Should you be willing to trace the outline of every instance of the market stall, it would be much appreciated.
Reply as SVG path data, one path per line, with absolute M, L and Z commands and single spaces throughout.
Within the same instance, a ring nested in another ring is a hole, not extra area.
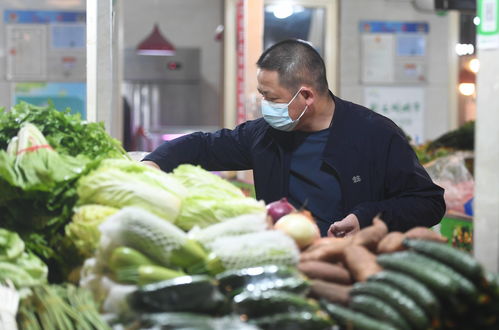
M 446 202 L 447 211 L 437 229 L 448 241 L 453 246 L 472 253 L 473 247 L 473 208 L 475 181 L 473 176 L 474 170 L 474 147 L 475 121 L 470 121 L 455 130 L 446 133 L 434 140 L 414 148 L 420 161 L 425 167 L 433 181 L 445 189 L 444 198 Z
M 233 184 L 197 166 L 181 165 L 171 173 L 165 173 L 130 159 L 118 142 L 107 135 L 101 124 L 83 122 L 78 115 L 58 111 L 52 107 L 36 107 L 23 103 L 0 115 L 0 302 L 0 329 L 324 329 L 340 328 L 351 329 L 497 329 L 499 320 L 499 276 L 487 271 L 470 255 L 447 244 L 447 238 L 428 228 L 417 227 L 405 233 L 390 232 L 382 219 L 375 218 L 372 225 L 351 236 L 321 238 L 314 220 L 306 210 L 295 210 L 285 199 L 268 205 L 246 195 Z

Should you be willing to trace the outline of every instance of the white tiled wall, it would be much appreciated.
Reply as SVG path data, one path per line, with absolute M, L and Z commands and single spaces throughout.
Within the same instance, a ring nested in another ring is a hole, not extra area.
M 340 97 L 358 103 L 363 104 L 363 87 L 360 82 L 360 34 L 358 28 L 358 21 L 363 20 L 402 21 L 424 21 L 429 23 L 428 46 L 428 56 L 427 81 L 425 85 L 427 110 L 424 123 L 426 139 L 433 139 L 449 130 L 451 103 L 449 97 L 449 77 L 451 65 L 450 57 L 455 56 L 454 47 L 449 38 L 451 24 L 448 16 L 439 16 L 434 13 L 424 13 L 416 11 L 410 1 L 400 0 L 342 0 L 340 8 L 340 68 Z
M 221 106 L 223 54 L 222 42 L 214 40 L 214 31 L 219 24 L 223 24 L 223 0 L 122 0 L 124 7 L 124 42 L 125 48 L 135 47 L 150 33 L 155 22 L 159 24 L 161 32 L 175 47 L 197 47 L 201 49 L 201 74 L 202 78 L 201 103 L 204 111 L 211 113 L 216 109 L 221 113 Z M 213 117 L 213 125 L 220 125 L 220 118 Z

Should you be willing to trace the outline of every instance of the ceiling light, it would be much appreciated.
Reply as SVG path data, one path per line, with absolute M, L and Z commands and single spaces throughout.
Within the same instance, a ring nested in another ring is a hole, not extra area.
M 273 6 L 272 11 L 275 17 L 279 19 L 284 19 L 292 15 L 293 13 L 293 9 L 292 5 L 286 4 L 281 4 Z
M 141 55 L 171 56 L 175 54 L 175 48 L 161 33 L 159 29 L 158 24 L 155 24 L 152 32 L 138 45 L 137 49 L 137 53 Z
M 480 66 L 480 62 L 477 58 L 473 58 L 475 59 L 470 60 L 469 65 L 468 63 L 469 68 L 472 72 L 476 74 L 479 70 Z

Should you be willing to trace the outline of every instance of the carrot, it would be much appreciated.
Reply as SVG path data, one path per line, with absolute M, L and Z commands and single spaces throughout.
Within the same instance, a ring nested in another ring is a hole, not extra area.
M 305 250 L 301 255 L 301 261 L 307 261 L 314 260 L 318 261 L 335 262 L 341 261 L 343 256 L 343 252 L 346 246 L 350 244 L 352 237 L 338 238 L 328 237 L 330 238 L 322 238 L 318 240 Z
M 308 277 L 312 279 L 320 279 L 325 281 L 332 282 L 340 284 L 352 284 L 352 279 L 348 270 L 341 266 L 336 264 L 333 264 L 321 261 L 314 261 L 310 261 L 302 262 L 298 264 L 298 269 Z
M 366 281 L 368 277 L 382 270 L 376 261 L 376 255 L 369 251 L 366 247 L 359 245 L 351 245 L 346 248 L 344 252 L 344 261 L 347 268 L 351 273 L 354 280 L 359 281 Z
M 431 240 L 444 243 L 447 242 L 447 238 L 426 227 L 415 227 L 406 232 L 405 235 L 406 238 L 413 238 L 427 240 Z
M 377 252 L 378 254 L 385 253 L 390 253 L 398 251 L 401 251 L 406 249 L 404 245 L 402 243 L 405 238 L 404 234 L 400 232 L 391 232 L 382 239 L 379 243 L 377 247 Z
M 388 229 L 385 223 L 379 218 L 375 217 L 371 226 L 364 228 L 355 234 L 353 238 L 352 244 L 357 245 L 361 245 L 367 247 L 370 251 L 375 251 L 378 244 L 388 232 Z
M 317 299 L 323 298 L 329 301 L 334 303 L 338 303 L 343 305 L 347 305 L 349 301 L 349 294 L 352 286 L 333 283 L 328 282 L 320 280 L 313 280 L 311 284 L 310 291 L 310 296 Z

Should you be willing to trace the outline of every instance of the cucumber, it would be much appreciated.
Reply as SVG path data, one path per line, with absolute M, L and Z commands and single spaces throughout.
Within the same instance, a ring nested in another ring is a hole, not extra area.
M 355 297 L 357 295 L 369 295 L 377 297 L 397 310 L 407 321 L 413 329 L 425 329 L 429 327 L 430 321 L 422 308 L 418 305 L 408 296 L 399 290 L 389 284 L 378 282 L 359 282 L 355 284 L 350 292 L 351 296 Z
M 140 315 L 140 321 L 139 328 L 142 329 L 188 329 L 211 330 L 213 329 L 212 322 L 212 317 L 206 314 L 186 313 L 176 312 L 178 313 L 145 313 Z
M 187 330 L 218 330 L 222 329 L 233 330 L 259 330 L 259 329 L 242 321 L 239 317 L 232 315 L 221 317 L 214 317 L 206 314 L 188 313 L 153 313 L 149 314 L 142 314 L 139 319 L 139 324 L 136 322 L 127 329 L 147 329 L 154 330 L 164 329 Z
M 255 325 L 264 330 L 327 330 L 331 328 L 332 322 L 328 315 L 320 311 L 316 313 L 304 312 L 280 313 L 250 320 L 249 323 Z
M 499 275 L 485 269 L 484 273 L 484 277 L 482 281 L 481 288 L 485 290 L 488 293 L 495 299 L 499 299 Z
M 402 242 L 405 246 L 447 265 L 459 273 L 477 283 L 484 277 L 484 271 L 482 265 L 468 253 L 457 249 L 444 243 L 439 243 L 439 242 L 416 239 L 406 239 Z
M 411 328 L 407 321 L 405 319 L 397 310 L 386 303 L 382 300 L 374 296 L 360 294 L 353 297 L 350 302 L 349 307 L 355 310 L 365 314 L 374 318 L 379 318 L 389 323 L 398 329 L 405 330 L 410 330 Z
M 399 272 L 385 270 L 371 276 L 367 281 L 371 281 L 387 283 L 393 285 L 414 300 L 418 305 L 424 309 L 427 314 L 433 318 L 439 318 L 441 307 L 438 299 L 428 287 L 412 277 Z
M 288 292 L 275 290 L 271 290 L 267 291 L 245 291 L 237 295 L 233 299 L 233 308 L 236 313 L 244 315 L 250 318 L 264 316 L 270 314 L 290 312 L 297 312 L 302 311 L 315 312 L 319 310 L 319 306 L 318 302 L 312 299 L 308 299 L 298 294 Z
M 270 290 L 280 290 L 298 293 L 306 293 L 310 285 L 308 279 L 294 268 L 284 266 L 270 265 L 253 267 L 236 270 L 230 270 L 222 273 L 216 276 L 216 280 L 219 282 L 219 286 L 222 292 L 231 297 L 235 296 L 245 290 L 257 290 L 261 291 Z
M 224 312 L 227 305 L 226 299 L 219 291 L 215 281 L 207 275 L 196 275 L 194 276 L 184 276 L 169 280 L 146 285 L 128 295 L 127 299 L 131 308 L 139 312 L 147 312 L 151 313 L 158 312 L 182 312 L 205 313 L 219 313 Z
M 447 266 L 439 262 L 412 251 L 404 251 L 390 254 L 381 255 L 377 257 L 377 262 L 383 267 L 387 269 L 397 270 L 412 276 L 428 286 L 440 296 L 444 297 L 448 295 L 455 295 L 462 294 L 467 298 L 474 302 L 478 301 L 478 292 L 475 286 L 466 278 Z
M 375 330 L 396 330 L 397 328 L 385 322 L 377 320 L 362 313 L 354 311 L 353 310 L 336 304 L 330 303 L 325 300 L 321 300 L 320 304 L 324 311 L 329 314 L 333 322 L 337 322 L 338 325 L 347 329 Z

